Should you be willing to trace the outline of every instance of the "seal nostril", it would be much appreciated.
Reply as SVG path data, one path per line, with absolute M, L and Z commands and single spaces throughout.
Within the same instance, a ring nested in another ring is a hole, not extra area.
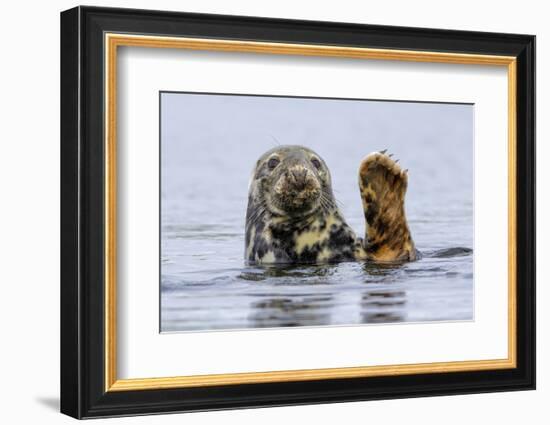
M 306 185 L 307 169 L 292 169 L 291 173 L 293 177 L 295 186 L 298 190 L 300 190 L 304 189 Z

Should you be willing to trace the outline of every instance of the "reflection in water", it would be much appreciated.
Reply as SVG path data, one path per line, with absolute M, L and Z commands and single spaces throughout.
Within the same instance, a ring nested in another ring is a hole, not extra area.
M 333 297 L 329 295 L 325 296 L 311 295 L 307 294 L 302 296 L 292 298 L 278 297 L 266 298 L 262 300 L 251 303 L 249 320 L 252 322 L 252 327 L 265 328 L 265 327 L 298 326 L 305 326 L 326 325 L 330 324 L 330 306 L 332 305 Z
M 471 251 L 460 248 L 429 251 L 419 262 L 400 264 L 344 263 L 339 264 L 278 267 L 251 267 L 215 270 L 199 269 L 181 272 L 175 278 L 164 274 L 162 284 L 162 331 L 175 331 L 221 329 L 260 328 L 402 322 L 436 320 L 463 320 L 472 318 Z
M 241 274 L 237 277 L 240 279 L 252 281 L 264 281 L 271 278 L 282 278 L 281 284 L 287 283 L 292 284 L 296 278 L 303 279 L 303 278 L 314 279 L 317 277 L 325 277 L 336 271 L 336 265 L 329 264 L 327 265 L 297 266 L 264 266 L 256 268 L 250 268 L 243 270 Z
M 430 251 L 418 262 L 401 264 L 346 263 L 325 265 L 250 267 L 210 271 L 202 268 L 179 273 L 176 280 L 165 275 L 162 282 L 162 331 L 175 331 L 339 325 L 437 320 L 460 320 L 471 319 L 472 312 L 471 291 L 471 253 L 461 248 Z
M 364 292 L 361 298 L 361 323 L 380 323 L 401 322 L 405 320 L 405 316 L 406 292 L 401 290 L 377 290 L 373 291 L 368 291 Z
M 338 303 L 343 304 L 346 297 L 339 297 L 342 293 L 338 285 L 328 285 L 327 277 L 333 276 L 337 271 L 337 265 L 323 265 L 303 267 L 268 267 L 243 271 L 239 278 L 256 282 L 274 279 L 278 279 L 277 288 L 286 285 L 300 285 L 301 290 L 305 289 L 301 284 L 307 281 L 307 285 L 311 285 L 312 293 L 304 293 L 298 292 L 286 297 L 267 294 L 258 294 L 261 299 L 250 304 L 250 312 L 249 319 L 253 322 L 252 327 L 309 326 L 329 325 L 338 322 L 337 318 L 332 319 L 332 312 L 338 309 Z M 389 284 L 386 288 L 373 289 L 368 286 L 361 288 L 356 294 L 360 296 L 357 303 L 358 322 L 365 323 L 397 322 L 404 320 L 404 308 L 406 292 Z M 365 283 L 369 283 L 368 275 L 379 276 L 391 276 L 392 272 L 399 269 L 401 265 L 387 265 L 377 266 L 370 264 L 364 264 L 363 269 L 366 273 Z M 317 285 L 325 285 L 321 291 L 314 291 Z M 303 282 L 297 283 L 297 278 Z

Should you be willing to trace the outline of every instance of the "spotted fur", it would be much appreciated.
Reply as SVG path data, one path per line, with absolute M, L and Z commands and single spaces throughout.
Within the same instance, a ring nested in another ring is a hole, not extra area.
M 416 249 L 407 223 L 405 211 L 404 202 L 408 181 L 407 170 L 402 170 L 398 164 L 388 155 L 383 151 L 370 154 L 361 162 L 359 172 L 359 184 L 366 223 L 365 248 L 369 259 L 376 262 L 415 261 L 420 254 Z
M 376 223 L 380 223 L 380 213 L 373 213 L 374 208 L 383 208 L 387 204 L 369 202 L 365 209 L 365 213 L 374 214 L 372 220 L 367 219 L 370 229 L 367 233 L 369 243 L 365 244 L 362 238 L 358 238 L 346 222 L 336 204 L 332 190 L 330 173 L 324 161 L 312 150 L 299 146 L 282 146 L 269 151 L 260 157 L 252 174 L 249 189 L 245 236 L 245 260 L 250 264 L 304 264 L 327 263 L 362 260 L 390 261 L 389 255 L 380 256 L 380 248 L 372 249 L 375 243 L 381 244 L 386 239 L 370 238 Z M 378 187 L 368 184 L 361 186 L 362 177 L 371 178 L 371 169 L 367 166 L 365 173 L 361 174 L 360 183 L 363 199 L 368 195 L 372 199 L 381 199 L 373 192 Z M 400 252 L 398 260 L 403 257 Z M 396 238 L 390 241 L 395 244 Z

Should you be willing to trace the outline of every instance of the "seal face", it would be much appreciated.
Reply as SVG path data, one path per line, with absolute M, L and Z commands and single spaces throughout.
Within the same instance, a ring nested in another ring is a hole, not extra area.
M 404 198 L 407 181 L 406 171 L 402 171 L 396 162 L 383 152 L 369 155 L 360 163 L 359 184 L 367 224 L 366 239 L 358 238 L 346 222 L 338 208 L 333 194 L 329 169 L 323 159 L 312 150 L 301 146 L 281 146 L 264 153 L 257 162 L 249 183 L 248 204 L 246 216 L 245 259 L 248 264 L 306 264 L 363 260 L 385 262 L 414 260 L 417 254 L 405 219 Z

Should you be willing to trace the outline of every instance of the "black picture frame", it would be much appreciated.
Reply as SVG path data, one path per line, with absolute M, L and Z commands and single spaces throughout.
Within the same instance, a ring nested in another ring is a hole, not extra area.
M 535 37 L 531 35 L 474 32 L 277 19 L 90 7 L 77 7 L 61 13 L 61 412 L 76 418 L 82 418 L 320 403 L 535 389 Z M 104 32 L 131 33 L 287 43 L 304 43 L 322 45 L 514 56 L 517 61 L 517 226 L 517 367 L 512 369 L 301 381 L 115 392 L 105 391 L 104 254 L 104 117 Z

